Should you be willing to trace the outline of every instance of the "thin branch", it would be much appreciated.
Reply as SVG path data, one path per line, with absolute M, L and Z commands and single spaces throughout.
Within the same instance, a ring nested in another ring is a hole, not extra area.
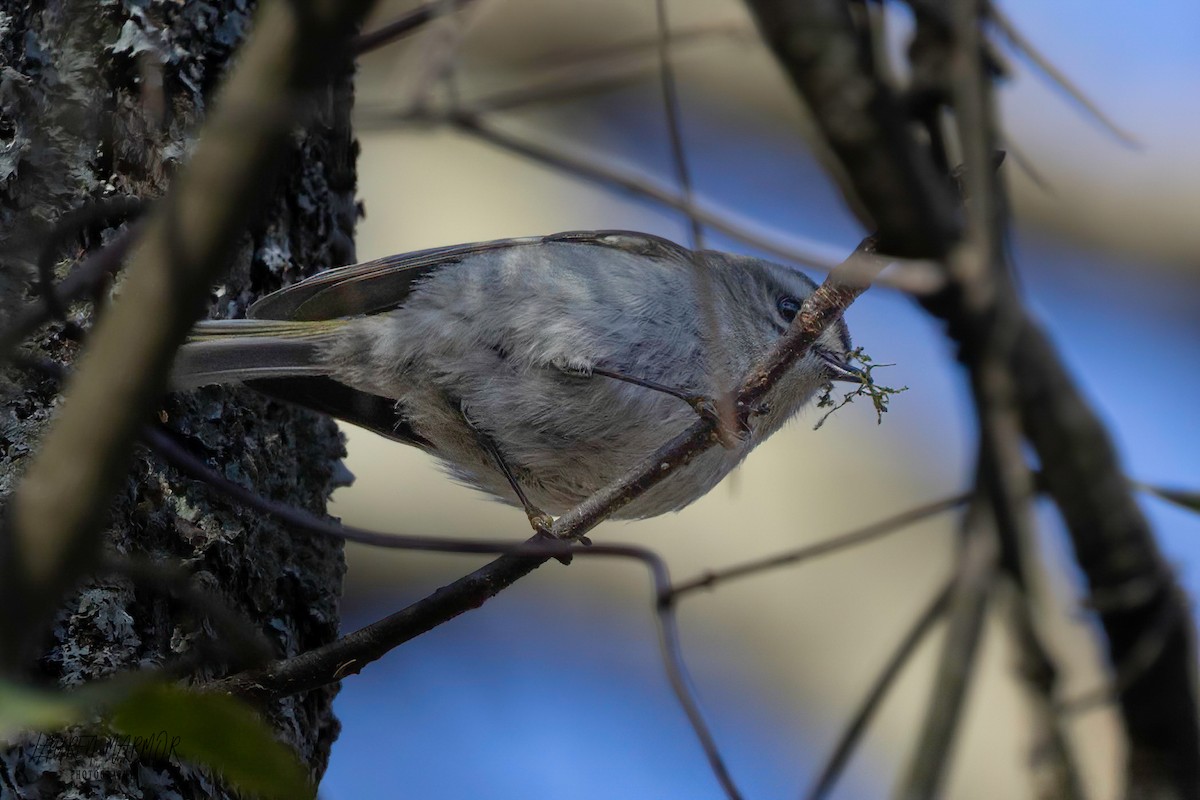
M 607 71 L 596 71 L 581 75 L 575 74 L 546 78 L 536 83 L 525 85 L 513 90 L 501 91 L 471 101 L 470 108 L 475 113 L 492 113 L 520 110 L 534 105 L 565 102 L 611 91 L 642 82 L 655 71 L 653 65 L 642 65 L 631 67 L 620 64 L 620 68 Z
M 886 663 L 841 736 L 816 781 L 806 796 L 809 800 L 823 800 L 831 793 L 875 714 L 903 669 L 935 624 L 945 614 L 955 583 L 951 579 L 917 618 Z
M 676 599 L 683 595 L 730 581 L 798 563 L 872 542 L 897 532 L 908 526 L 961 505 L 970 499 L 971 494 L 960 494 L 932 502 L 909 510 L 821 542 L 719 570 L 709 571 L 695 578 L 677 583 L 671 591 L 671 598 Z
M 933 693 L 907 775 L 895 795 L 902 800 L 925 800 L 939 795 L 969 682 L 973 674 L 989 598 L 997 570 L 997 536 L 984 501 L 977 497 L 967 513 L 960 556 L 948 612 L 948 627 L 933 685 Z
M 1044 74 L 1053 84 L 1084 109 L 1086 113 L 1123 144 L 1130 148 L 1139 149 L 1144 146 L 1137 136 L 1122 127 L 1106 113 L 1062 71 L 1040 52 L 1021 32 L 995 2 L 987 2 L 985 7 L 987 15 L 1004 38 L 1008 40 L 1012 47 Z
M 611 556 L 637 559 L 647 566 L 654 583 L 655 613 L 660 650 L 670 685 L 704 751 L 710 766 L 729 800 L 737 800 L 741 795 L 719 752 L 716 742 L 700 710 L 695 689 L 688 674 L 678 631 L 678 623 L 670 593 L 671 583 L 665 562 L 656 554 L 645 548 L 622 545 L 593 545 L 586 550 L 597 556 Z
M 1011 581 L 1005 604 L 1009 626 L 1016 651 L 1018 677 L 1025 686 L 1032 712 L 1034 735 L 1030 763 L 1034 785 L 1032 796 L 1040 800 L 1084 800 L 1085 795 L 1077 766 L 1071 753 L 1063 727 L 1062 710 L 1054 700 L 1058 685 L 1056 665 L 1041 641 L 1036 628 L 1033 605 L 1027 589 Z
M 684 198 L 661 182 L 591 156 L 585 157 L 508 133 L 498 127 L 486 116 L 471 109 L 436 114 L 425 110 L 411 110 L 401 113 L 390 112 L 377 120 L 388 124 L 445 125 L 479 140 L 577 178 L 628 194 L 683 213 L 689 213 L 705 226 L 786 262 L 827 271 L 838 265 L 828 246 L 810 242 L 797 247 L 795 236 L 782 237 L 768 230 L 763 230 L 748 222 L 735 220 L 730 211 L 694 205 L 689 208 Z M 918 296 L 934 294 L 945 286 L 945 276 L 928 261 L 893 259 L 891 269 L 882 274 L 872 268 L 865 270 L 863 279 L 854 278 L 851 272 L 846 272 L 847 283 L 868 282 Z
M 655 0 L 658 31 L 658 55 L 661 87 L 673 168 L 684 204 L 690 230 L 690 246 L 694 251 L 703 249 L 703 227 L 693 212 L 694 207 L 693 186 L 683 141 L 680 105 L 670 50 L 669 35 L 670 27 L 667 12 L 667 0 Z
M 655 61 L 640 63 L 631 59 L 654 54 L 660 43 L 660 36 L 644 39 L 632 39 L 615 46 L 582 53 L 572 53 L 568 60 L 558 59 L 539 62 L 526 69 L 538 78 L 523 83 L 519 88 L 501 91 L 471 100 L 468 107 L 475 113 L 490 113 L 519 109 L 532 105 L 568 100 L 617 88 L 644 80 L 661 66 Z M 722 23 L 666 31 L 666 38 L 672 48 L 716 38 L 757 41 L 751 30 Z
M 440 120 L 485 142 L 586 180 L 638 196 L 693 217 L 700 223 L 761 250 L 792 262 L 826 270 L 832 269 L 836 262 L 813 249 L 807 250 L 785 245 L 756 233 L 746 226 L 730 222 L 725 215 L 689 203 L 686 198 L 642 174 L 601 164 L 594 159 L 586 159 L 552 147 L 516 137 L 501 130 L 485 118 L 468 110 L 450 114 Z
M 1177 506 L 1195 512 L 1200 511 L 1200 492 L 1193 490 L 1185 490 L 1153 485 L 1139 481 L 1132 481 L 1131 485 L 1140 491 L 1154 495 L 1160 499 Z
M 380 548 L 470 554 L 487 554 L 504 553 L 521 556 L 554 557 L 569 557 L 579 550 L 568 542 L 536 536 L 526 541 L 483 539 L 450 539 L 416 536 L 368 530 L 317 517 L 301 508 L 265 498 L 248 488 L 232 481 L 210 468 L 200 459 L 186 450 L 169 432 L 158 426 L 146 426 L 142 431 L 142 439 L 150 449 L 186 476 L 205 484 L 237 503 L 279 520 L 289 527 L 309 533 Z
M 814 294 L 803 306 L 793 323 L 788 336 L 758 365 L 752 370 L 739 393 L 737 408 L 744 421 L 775 383 L 807 349 L 824 328 L 840 315 L 889 263 L 876 255 L 876 236 L 867 236 L 839 268 L 832 271 Z M 813 303 L 813 298 L 825 294 L 820 304 Z M 808 332 L 804 336 L 796 335 L 798 331 Z
M 245 506 L 278 519 L 294 530 L 379 547 L 437 552 L 503 554 L 512 570 L 518 570 L 523 560 L 531 571 L 550 557 L 620 557 L 638 560 L 646 566 L 653 580 L 660 647 L 669 681 L 715 774 L 730 798 L 740 797 L 689 684 L 670 593 L 671 580 L 664 560 L 648 549 L 627 545 L 592 545 L 585 548 L 565 540 L 536 535 L 525 542 L 417 537 L 371 531 L 319 518 L 303 509 L 272 501 L 223 477 L 180 446 L 169 434 L 156 427 L 147 427 L 142 434 L 151 449 L 180 471 Z M 218 684 L 223 690 L 259 697 L 279 697 L 324 685 L 356 672 L 391 649 L 425 631 L 409 626 L 397 635 L 393 629 L 399 624 L 406 626 L 418 604 L 316 650 L 221 680 Z M 440 595 L 459 587 L 463 594 L 457 612 L 437 624 L 478 605 L 504 587 L 479 594 L 477 583 L 496 581 L 498 571 L 495 562 L 439 591 Z
M 539 71 L 578 67 L 584 64 L 610 61 L 618 59 L 623 61 L 649 53 L 655 56 L 661 37 L 658 28 L 653 34 L 630 37 L 616 43 L 573 49 L 568 53 L 549 57 L 530 65 L 530 70 Z M 674 47 L 692 44 L 698 41 L 721 38 L 737 42 L 757 43 L 759 39 L 754 30 L 740 23 L 719 22 L 694 24 L 686 27 L 677 27 L 666 31 L 668 42 Z
M 374 30 L 356 37 L 351 46 L 352 53 L 356 57 L 366 54 L 396 41 L 422 28 L 445 12 L 441 0 L 434 0 L 410 11 L 392 22 Z M 475 0 L 458 0 L 456 10 L 461 10 Z

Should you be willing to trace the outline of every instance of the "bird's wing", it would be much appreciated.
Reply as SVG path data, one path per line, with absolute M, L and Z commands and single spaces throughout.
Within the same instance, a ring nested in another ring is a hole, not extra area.
M 547 236 L 514 238 L 459 245 L 390 256 L 354 265 L 328 270 L 266 296 L 252 305 L 248 312 L 251 318 L 310 321 L 379 313 L 395 309 L 404 303 L 416 282 L 441 268 L 460 263 L 468 258 L 485 252 L 517 247 L 557 243 L 610 247 L 651 257 L 666 259 L 691 258 L 690 251 L 665 239 L 647 234 L 623 231 L 572 231 Z

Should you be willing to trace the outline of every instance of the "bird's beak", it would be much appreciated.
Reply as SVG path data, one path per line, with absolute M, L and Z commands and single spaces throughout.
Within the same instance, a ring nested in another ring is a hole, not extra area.
M 851 366 L 842 359 L 826 350 L 814 347 L 813 353 L 823 361 L 829 374 L 830 380 L 842 381 L 869 385 L 872 381 L 866 373 Z

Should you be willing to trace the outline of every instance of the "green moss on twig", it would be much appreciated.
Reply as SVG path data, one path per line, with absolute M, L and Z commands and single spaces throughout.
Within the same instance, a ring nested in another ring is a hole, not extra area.
M 894 364 L 874 364 L 871 357 L 864 352 L 863 347 L 858 347 L 848 355 L 849 364 L 858 368 L 861 375 L 861 382 L 847 393 L 838 401 L 833 400 L 833 383 L 826 383 L 816 407 L 830 409 L 814 424 L 814 430 L 819 429 L 832 414 L 859 396 L 866 395 L 871 399 L 877 416 L 877 424 L 881 424 L 883 414 L 887 412 L 891 396 L 909 390 L 907 386 L 897 388 L 882 385 L 875 382 L 872 376 L 873 369 L 894 366 Z

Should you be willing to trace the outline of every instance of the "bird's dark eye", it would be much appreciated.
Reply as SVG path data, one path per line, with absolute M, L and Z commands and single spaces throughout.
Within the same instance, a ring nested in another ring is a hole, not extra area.
M 787 296 L 782 296 L 777 301 L 777 308 L 782 317 L 790 323 L 795 317 L 801 308 L 802 302 L 795 297 Z

